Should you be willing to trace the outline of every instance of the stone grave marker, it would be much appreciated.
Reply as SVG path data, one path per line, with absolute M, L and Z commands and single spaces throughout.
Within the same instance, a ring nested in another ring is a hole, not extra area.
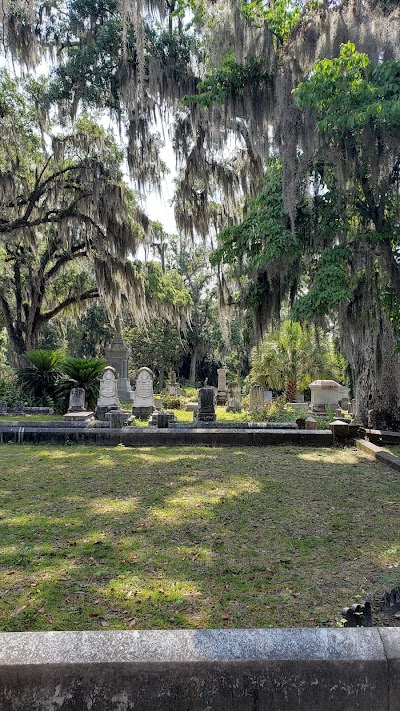
M 77 387 L 71 389 L 70 393 L 69 402 L 68 413 L 79 412 L 85 412 L 85 389 Z
M 261 387 L 258 383 L 255 383 L 250 386 L 249 410 L 254 412 L 258 411 L 262 411 L 264 408 L 264 396 L 263 391 Z
M 225 368 L 219 368 L 217 371 L 218 376 L 217 393 L 217 405 L 225 405 L 227 401 L 227 385 L 226 380 L 227 372 Z
M 242 412 L 241 391 L 241 387 L 238 382 L 234 382 L 229 385 L 228 393 L 228 397 L 227 412 Z
M 305 421 L 305 429 L 308 430 L 316 430 L 317 428 L 317 422 L 314 418 L 310 417 L 307 417 Z
M 215 406 L 215 388 L 208 386 L 199 389 L 199 405 L 197 415 L 197 422 L 212 422 L 216 421 Z
M 173 370 L 171 373 L 171 381 L 167 386 L 167 391 L 168 395 L 175 397 L 179 396 L 178 395 L 178 390 L 180 390 L 179 384 L 177 382 L 176 376 L 176 372 Z
M 8 411 L 8 406 L 6 401 L 2 400 L 0 402 L 0 415 L 6 415 Z
M 119 399 L 125 402 L 132 402 L 134 399 L 134 395 L 128 374 L 128 366 L 130 351 L 130 349 L 124 341 L 121 334 L 117 333 L 111 343 L 107 346 L 105 351 L 106 359 L 109 365 L 114 368 L 118 375 L 117 387 Z
M 97 401 L 96 414 L 97 419 L 104 420 L 105 413 L 113 410 L 119 410 L 120 404 L 118 393 L 117 371 L 112 366 L 107 366 L 104 370 L 100 382 L 99 396 Z
M 13 411 L 15 415 L 23 415 L 24 413 L 23 405 L 22 401 L 18 400 L 16 400 L 14 406 Z
M 154 374 L 148 367 L 142 367 L 137 371 L 136 385 L 134 395 L 134 404 L 132 409 L 132 413 L 139 418 L 147 418 L 155 409 L 154 403 L 153 384 Z
M 72 388 L 70 392 L 69 403 L 69 407 L 67 413 L 63 417 L 64 421 L 69 421 L 75 423 L 79 422 L 86 423 L 94 419 L 94 413 L 90 412 L 85 409 L 85 390 L 82 388 L 76 387 L 78 388 Z

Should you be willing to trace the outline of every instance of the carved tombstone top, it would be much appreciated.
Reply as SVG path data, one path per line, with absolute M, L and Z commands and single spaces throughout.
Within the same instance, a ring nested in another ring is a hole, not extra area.
M 134 403 L 136 407 L 151 405 L 152 406 L 154 405 L 153 390 L 153 382 L 154 374 L 148 367 L 143 367 L 138 370 L 136 379 L 135 398 Z
M 176 372 L 173 370 L 172 369 L 171 376 L 171 385 L 176 385 Z
M 97 407 L 118 407 L 120 406 L 117 389 L 118 384 L 117 379 L 118 375 L 116 370 L 112 366 L 108 366 L 104 369 L 100 383 L 99 397 L 97 403 Z

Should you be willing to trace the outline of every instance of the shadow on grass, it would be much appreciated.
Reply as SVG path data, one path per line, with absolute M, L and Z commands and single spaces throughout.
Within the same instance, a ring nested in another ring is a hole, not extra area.
M 102 449 L 97 447 L 53 448 L 8 445 L 0 449 L 0 626 L 1 630 L 202 627 L 252 627 L 333 624 L 342 606 L 364 593 L 383 585 L 383 577 L 395 581 L 400 550 L 398 527 L 399 480 L 395 473 L 354 450 L 307 450 L 294 447 L 258 448 L 182 448 Z

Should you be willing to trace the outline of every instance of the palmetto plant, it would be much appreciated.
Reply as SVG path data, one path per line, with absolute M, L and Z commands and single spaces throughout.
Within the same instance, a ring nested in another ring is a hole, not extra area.
M 38 405 L 47 405 L 55 400 L 57 391 L 57 385 L 61 377 L 61 365 L 65 357 L 63 353 L 59 351 L 51 351 L 37 349 L 25 353 L 25 357 L 31 365 L 17 369 L 17 381 L 23 396 L 28 397 Z
M 69 378 L 63 385 L 64 393 L 66 388 L 79 387 L 84 389 L 86 394 L 86 402 L 89 409 L 95 409 L 99 388 L 99 379 L 102 372 L 107 364 L 103 359 L 97 358 L 77 358 L 69 357 L 63 360 L 60 370 Z
M 274 389 L 284 390 L 287 403 L 295 401 L 297 390 L 304 389 L 314 378 L 339 377 L 338 370 L 332 345 L 322 331 L 312 328 L 307 328 L 298 322 L 290 320 L 285 320 L 280 327 L 272 330 L 264 339 L 260 345 L 253 351 L 251 377 L 255 380 Z

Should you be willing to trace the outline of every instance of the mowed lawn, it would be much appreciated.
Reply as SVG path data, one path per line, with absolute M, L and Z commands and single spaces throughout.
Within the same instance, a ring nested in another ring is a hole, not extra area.
M 373 594 L 399 583 L 400 539 L 400 475 L 354 449 L 317 449 L 292 447 L 246 448 L 129 448 L 17 446 L 12 444 L 0 446 L 0 627 L 1 631 L 44 630 L 298 626 L 336 625 L 342 607 L 358 600 L 357 595 Z

